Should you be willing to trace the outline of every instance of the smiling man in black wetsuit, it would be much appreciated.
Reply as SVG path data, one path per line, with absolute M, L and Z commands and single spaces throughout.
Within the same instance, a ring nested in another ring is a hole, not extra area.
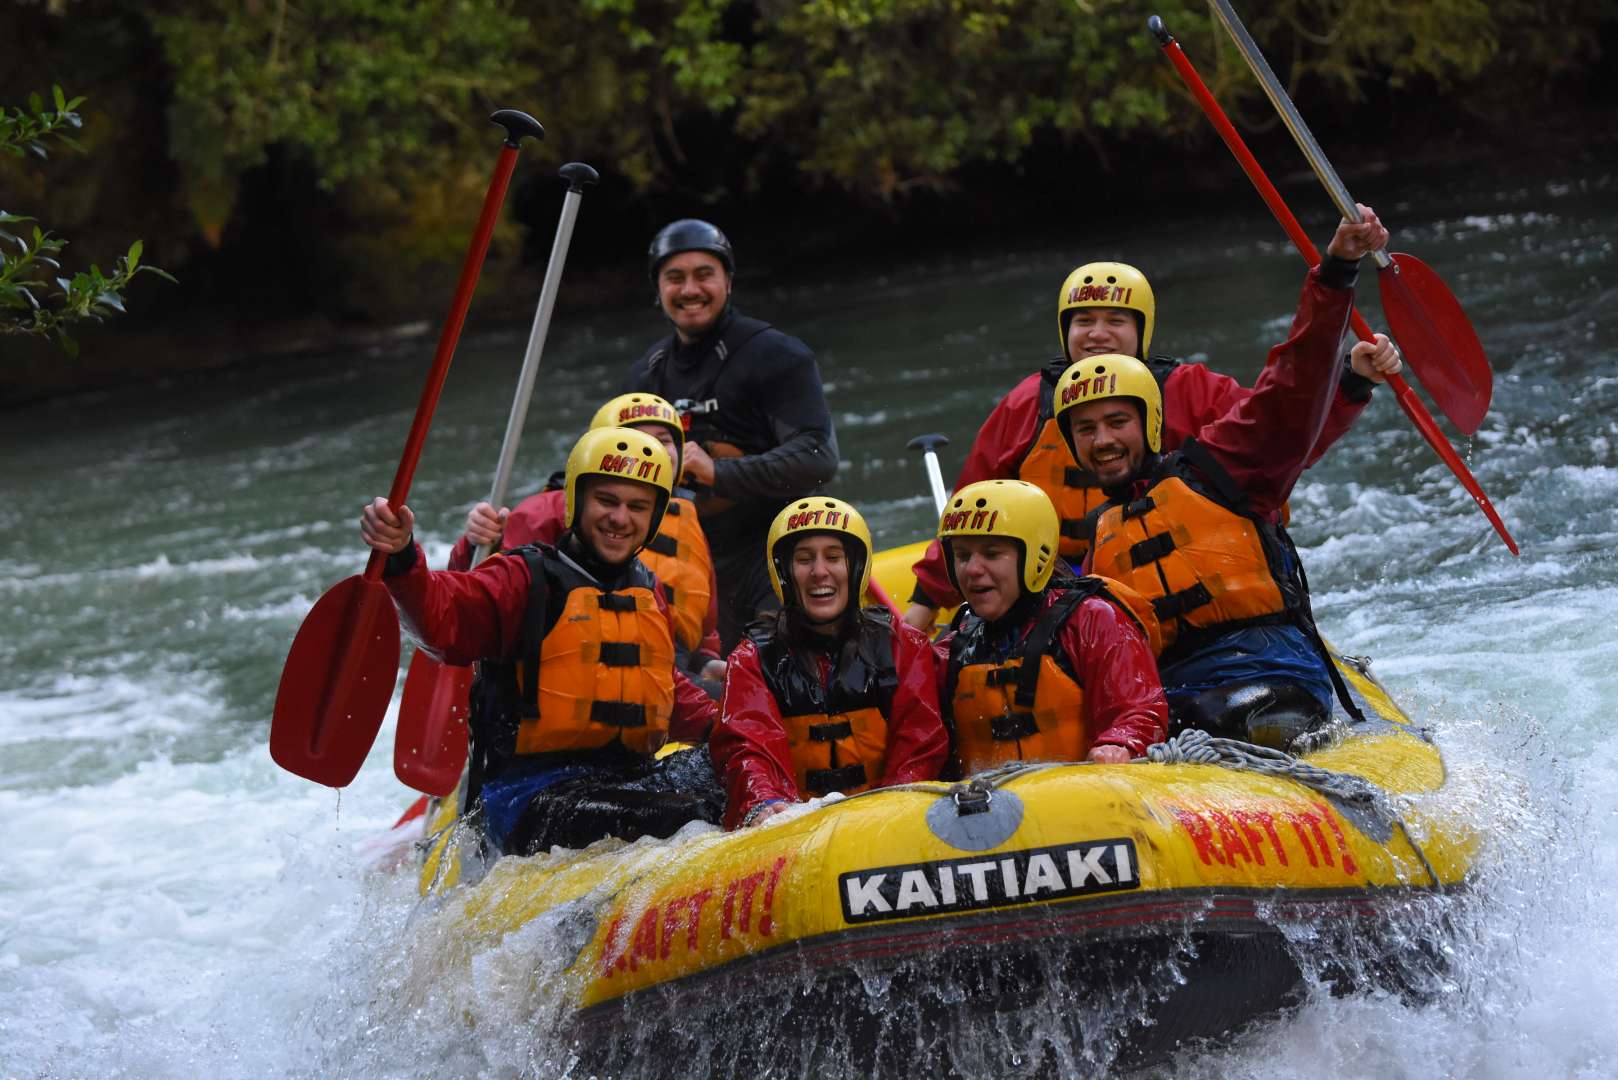
M 835 434 L 813 352 L 800 340 L 734 310 L 730 304 L 734 255 L 727 237 L 709 222 L 683 218 L 664 227 L 651 242 L 647 263 L 662 310 L 675 332 L 652 346 L 631 369 L 624 389 L 654 392 L 676 406 L 688 425 L 683 477 L 697 493 L 696 505 L 712 552 L 719 593 L 719 631 L 722 649 L 728 653 L 757 614 L 779 607 L 767 574 L 766 539 L 771 521 L 786 503 L 816 490 L 835 477 L 839 461 Z

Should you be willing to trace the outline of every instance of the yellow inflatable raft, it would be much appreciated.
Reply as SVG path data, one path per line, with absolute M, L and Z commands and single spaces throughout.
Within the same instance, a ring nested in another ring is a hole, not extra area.
M 1093 1072 L 1158 1059 L 1189 1039 L 1216 1034 L 1286 1004 L 1304 979 L 1417 983 L 1434 961 L 1451 894 L 1467 880 L 1475 837 L 1441 814 L 1445 770 L 1437 750 L 1388 697 L 1362 661 L 1337 660 L 1367 719 L 1342 725 L 1328 745 L 1297 759 L 1213 741 L 1178 740 L 1148 763 L 1009 766 L 961 784 L 927 783 L 840 799 L 738 833 L 700 832 L 669 841 L 605 842 L 578 853 L 504 859 L 476 871 L 460 844 L 453 797 L 435 811 L 421 883 L 471 951 L 491 947 L 542 918 L 554 927 L 562 977 L 535 992 L 562 996 L 573 1047 L 590 1069 L 611 1075 L 809 1071 L 986 1074 Z

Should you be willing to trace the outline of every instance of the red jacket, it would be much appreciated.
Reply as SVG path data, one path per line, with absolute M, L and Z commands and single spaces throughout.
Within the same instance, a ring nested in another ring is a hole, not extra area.
M 733 830 L 758 806 L 771 800 L 800 801 L 788 739 L 777 704 L 764 679 L 756 644 L 745 637 L 728 658 L 721 717 L 710 738 L 710 751 L 727 790 L 725 826 Z M 938 778 L 950 746 L 940 718 L 937 694 L 937 664 L 929 639 L 914 629 L 895 620 L 892 639 L 895 668 L 899 681 L 894 691 L 883 776 L 873 786 L 880 787 Z M 823 686 L 830 679 L 831 660 L 817 652 Z
M 555 544 L 565 528 L 565 493 L 561 490 L 549 490 L 537 493 L 521 501 L 509 514 L 500 542 L 504 548 L 510 549 L 531 543 Z M 708 658 L 721 659 L 718 629 L 718 587 L 710 573 L 710 600 L 708 612 L 703 621 L 703 638 L 697 650 Z M 475 547 L 464 534 L 453 547 L 448 563 L 450 570 L 463 570 L 470 567 Z
M 1092 744 L 1125 746 L 1135 756 L 1143 755 L 1146 748 L 1167 738 L 1168 708 L 1152 650 L 1143 632 L 1131 617 L 1113 603 L 1098 596 L 1081 601 L 1055 638 L 1084 692 L 1085 718 Z M 1015 641 L 1021 643 L 1031 631 L 1039 615 L 1055 603 L 1062 591 L 1048 588 L 1039 607 L 1016 632 Z M 935 646 L 941 659 L 939 692 L 941 700 L 954 680 L 946 665 L 953 633 L 945 635 Z
M 996 405 L 980 429 L 964 463 L 953 491 L 982 479 L 1014 479 L 1039 434 L 1041 378 L 1037 372 L 1024 378 Z M 1241 386 L 1236 380 L 1199 364 L 1181 364 L 1170 373 L 1164 385 L 1163 452 L 1175 450 L 1189 437 L 1256 392 Z M 952 607 L 962 602 L 947 576 L 940 545 L 935 539 L 913 569 L 921 592 L 942 607 Z M 1313 464 L 1353 423 L 1370 399 L 1358 400 L 1338 390 L 1325 427 L 1311 450 L 1307 464 Z
M 495 556 L 468 571 L 429 571 L 420 544 L 413 547 L 413 561 L 406 570 L 385 573 L 384 579 L 408 630 L 431 656 L 447 664 L 466 666 L 483 659 L 514 660 L 527 606 L 531 577 L 524 558 Z M 674 670 L 675 700 L 668 736 L 676 741 L 703 742 L 717 715 L 716 703 L 678 669 Z M 654 592 L 660 609 L 668 617 L 668 607 L 660 592 Z M 402 558 L 402 553 L 389 559 L 390 569 Z
M 1318 459 L 1322 441 L 1340 434 L 1331 417 L 1343 395 L 1339 386 L 1339 360 L 1352 309 L 1356 265 L 1329 257 L 1308 273 L 1287 339 L 1271 349 L 1252 391 L 1234 399 L 1226 410 L 1194 431 L 1195 438 L 1223 466 L 1247 498 L 1250 511 L 1263 518 L 1278 515 L 1305 468 Z

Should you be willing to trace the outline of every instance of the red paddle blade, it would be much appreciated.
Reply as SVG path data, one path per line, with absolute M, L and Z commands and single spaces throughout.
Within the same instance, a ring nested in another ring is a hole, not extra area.
M 1413 255 L 1398 253 L 1390 255 L 1394 265 L 1378 274 L 1383 308 L 1389 327 L 1407 362 L 1443 413 L 1466 434 L 1474 434 L 1488 410 L 1492 395 L 1492 372 L 1482 346 L 1461 305 L 1436 273 Z
M 399 625 L 392 600 L 385 586 L 356 574 L 328 590 L 308 613 L 294 640 L 283 669 L 273 715 L 270 742 L 271 757 L 281 767 L 300 776 L 336 788 L 352 782 L 375 739 L 392 696 L 400 650 Z
M 437 797 L 447 796 L 458 784 L 468 756 L 468 729 L 469 693 L 473 677 L 472 668 L 442 664 L 417 649 L 407 671 L 395 740 L 394 767 L 397 778 L 412 789 Z

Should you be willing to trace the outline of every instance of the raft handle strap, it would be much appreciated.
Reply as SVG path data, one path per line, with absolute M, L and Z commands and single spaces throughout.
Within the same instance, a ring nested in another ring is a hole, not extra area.
M 964 816 L 987 812 L 993 799 L 993 784 L 980 777 L 976 777 L 967 782 L 954 784 L 948 792 L 955 805 L 958 815 Z

